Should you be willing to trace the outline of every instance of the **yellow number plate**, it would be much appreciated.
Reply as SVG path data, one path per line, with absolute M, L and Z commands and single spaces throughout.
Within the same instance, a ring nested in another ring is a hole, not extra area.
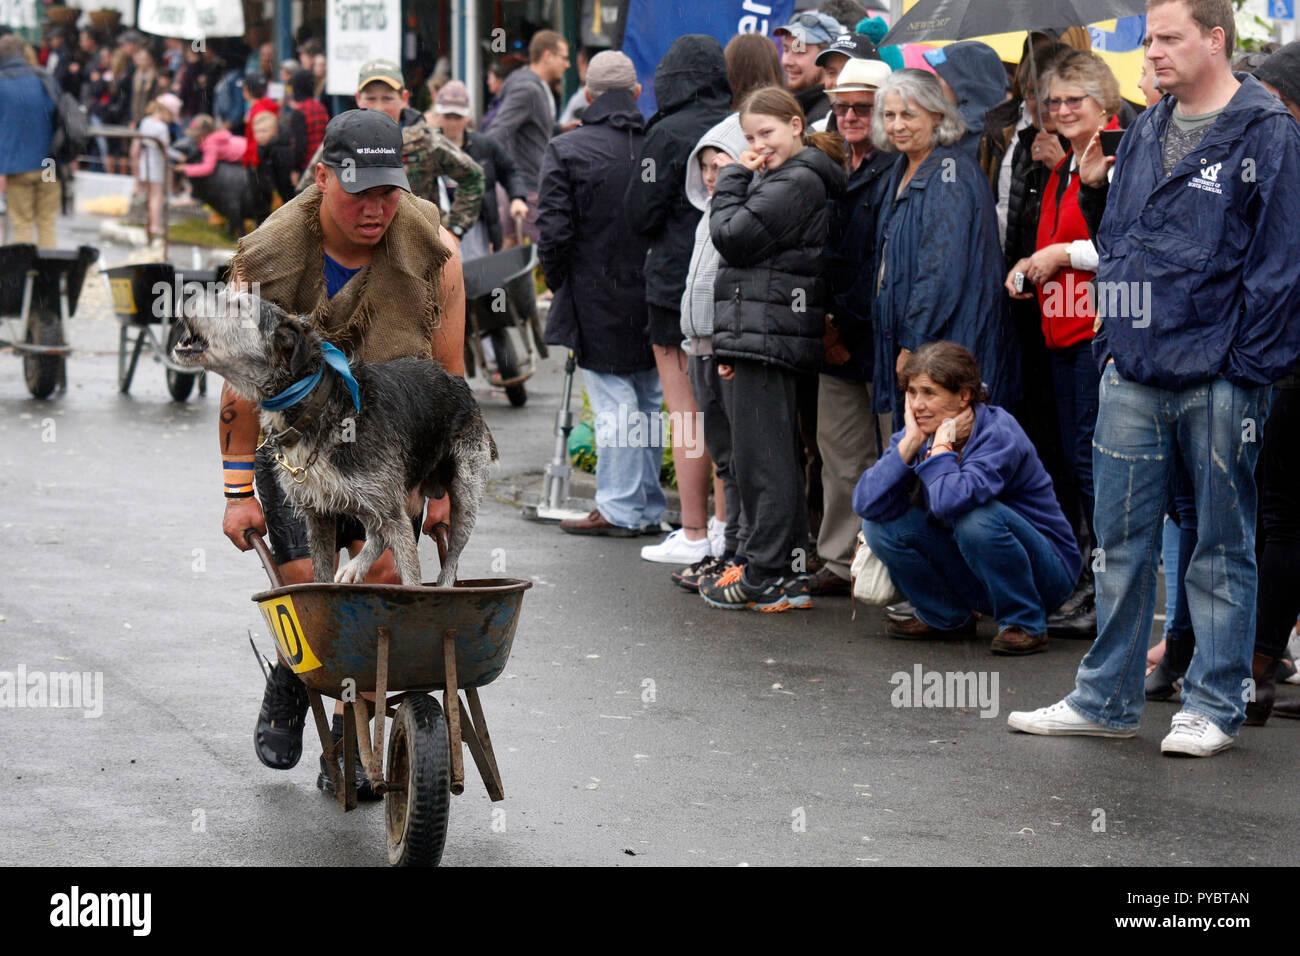
M 112 278 L 109 283 L 114 303 L 114 307 L 117 312 L 125 314 L 136 314 L 137 310 L 133 293 L 132 280 L 128 278 Z
M 290 597 L 286 596 L 261 602 L 259 606 L 282 655 L 294 673 L 301 673 L 321 667 L 321 663 L 307 643 Z

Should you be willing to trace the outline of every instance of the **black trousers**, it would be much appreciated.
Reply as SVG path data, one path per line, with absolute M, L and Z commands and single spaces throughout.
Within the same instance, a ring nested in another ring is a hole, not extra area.
M 809 543 L 808 511 L 805 493 L 805 474 L 800 462 L 802 442 L 798 418 L 799 374 L 762 362 L 738 359 L 734 363 L 732 427 L 732 456 L 743 511 L 748 523 L 748 537 L 743 546 L 747 582 L 756 585 L 767 579 L 805 573 Z
M 1300 615 L 1300 497 L 1295 486 L 1300 472 L 1300 390 L 1275 387 L 1271 409 L 1265 425 L 1256 474 L 1260 495 L 1256 542 L 1256 555 L 1259 568 L 1258 581 L 1257 622 L 1255 651 L 1272 657 L 1282 656 L 1291 630 Z

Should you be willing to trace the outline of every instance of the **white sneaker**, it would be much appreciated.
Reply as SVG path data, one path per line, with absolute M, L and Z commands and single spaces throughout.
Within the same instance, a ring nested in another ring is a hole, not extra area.
M 1063 700 L 1055 704 L 1029 712 L 1017 711 L 1008 714 L 1008 723 L 1011 728 L 1026 733 L 1042 735 L 1079 735 L 1124 738 L 1136 737 L 1136 730 L 1125 730 L 1106 726 L 1092 721 L 1077 712 Z
M 660 563 L 666 563 L 682 566 L 689 565 L 711 554 L 711 542 L 707 536 L 696 541 L 686 539 L 684 528 L 671 532 L 661 544 L 644 546 L 641 550 L 641 556 L 644 560 Z
M 1226 734 L 1203 715 L 1181 710 L 1172 717 L 1170 733 L 1161 741 L 1161 753 L 1200 757 L 1210 756 L 1233 746 L 1234 738 Z
M 727 524 L 718 520 L 715 516 L 710 516 L 707 527 L 707 536 L 710 542 L 712 557 L 721 558 L 725 552 L 725 536 L 727 528 Z

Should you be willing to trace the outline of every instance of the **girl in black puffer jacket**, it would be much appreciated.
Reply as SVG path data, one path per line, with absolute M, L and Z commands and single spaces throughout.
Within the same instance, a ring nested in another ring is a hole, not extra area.
M 779 87 L 765 87 L 752 93 L 741 107 L 741 124 L 751 148 L 719 174 L 710 213 L 710 235 L 721 256 L 715 287 L 714 351 L 720 376 L 732 379 L 735 409 L 731 418 L 734 467 L 750 532 L 741 545 L 743 565 L 701 585 L 701 594 L 713 606 L 774 611 L 811 606 L 806 575 L 806 554 L 809 542 L 803 475 L 798 463 L 796 388 L 799 376 L 817 373 L 822 357 L 826 292 L 821 261 L 828 234 L 827 200 L 841 192 L 847 180 L 843 143 L 834 133 L 805 134 L 805 117 L 795 98 Z

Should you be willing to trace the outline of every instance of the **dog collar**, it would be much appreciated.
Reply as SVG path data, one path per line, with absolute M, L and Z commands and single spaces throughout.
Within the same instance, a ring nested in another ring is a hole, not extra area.
M 352 373 L 346 358 L 340 350 L 328 343 L 322 343 L 322 356 L 324 363 L 316 373 L 294 383 L 280 393 L 259 403 L 261 408 L 270 411 L 280 411 L 298 404 L 314 391 L 322 379 L 326 366 L 330 367 L 341 377 L 348 388 L 356 410 L 360 411 L 359 387 Z

